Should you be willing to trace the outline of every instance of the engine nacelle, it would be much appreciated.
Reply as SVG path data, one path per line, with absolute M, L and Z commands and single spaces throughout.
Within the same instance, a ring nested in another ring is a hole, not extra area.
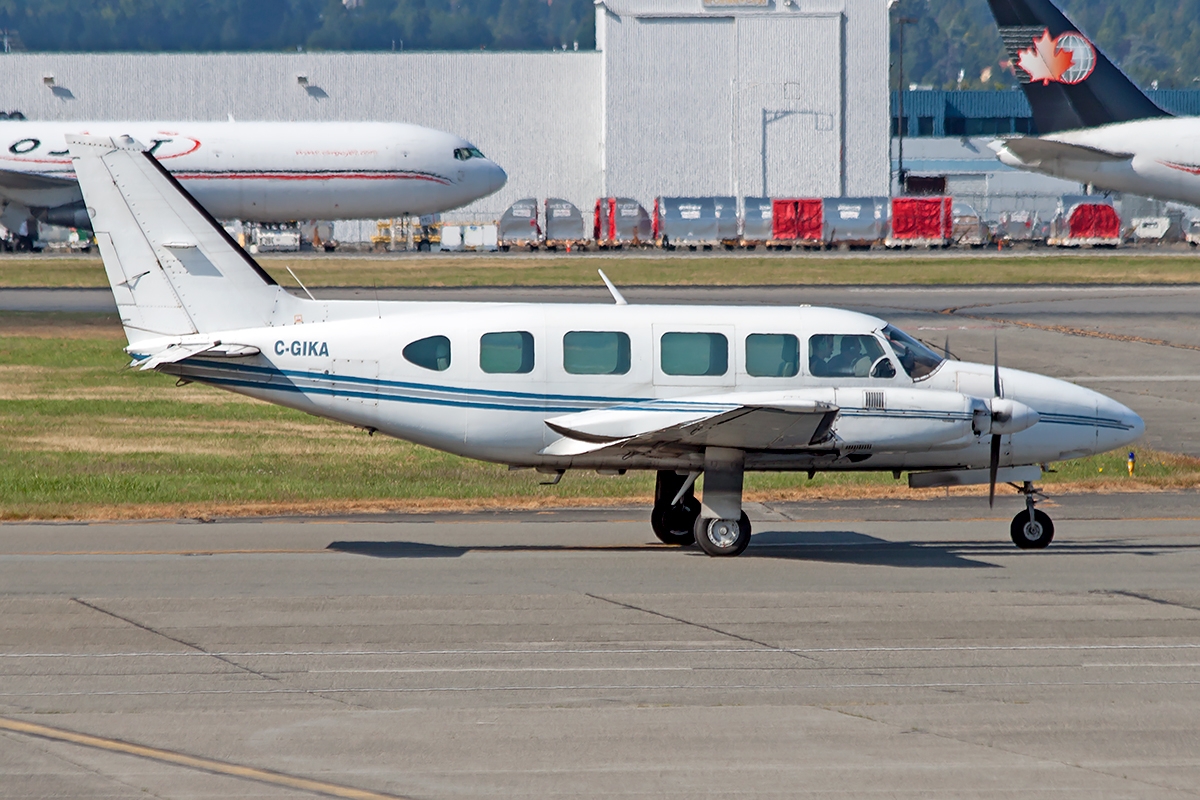
M 990 401 L 991 415 L 990 433 L 994 435 L 1007 435 L 1017 433 L 1028 429 L 1040 421 L 1040 416 L 1037 411 L 1026 405 L 1017 401 L 1003 398 L 994 398 Z
M 85 205 L 82 201 L 52 208 L 39 209 L 35 212 L 34 216 L 41 221 L 53 225 L 90 231 L 93 227 Z

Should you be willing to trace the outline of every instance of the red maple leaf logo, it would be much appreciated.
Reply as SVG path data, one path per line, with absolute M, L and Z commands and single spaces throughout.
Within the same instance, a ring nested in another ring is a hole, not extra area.
M 1059 48 L 1057 39 L 1052 39 L 1047 28 L 1041 38 L 1034 39 L 1032 48 L 1018 51 L 1018 66 L 1028 74 L 1031 81 L 1041 80 L 1045 86 L 1051 81 L 1061 82 L 1063 74 L 1073 66 L 1074 56 L 1070 51 Z

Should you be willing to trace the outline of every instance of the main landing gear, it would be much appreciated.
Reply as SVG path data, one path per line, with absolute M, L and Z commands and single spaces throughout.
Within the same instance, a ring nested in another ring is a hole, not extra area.
M 1054 534 L 1054 525 L 1048 514 L 1035 508 L 1036 498 L 1044 495 L 1027 480 L 1018 490 L 1025 495 L 1026 510 L 1017 514 L 1012 521 L 1010 528 L 1011 538 L 1019 549 L 1044 549 L 1052 542 Z
M 665 544 L 681 546 L 692 545 L 695 541 L 694 526 L 701 513 L 701 503 L 695 498 L 694 485 L 696 475 L 681 475 L 674 471 L 658 471 L 656 480 L 654 505 L 651 515 L 651 526 L 657 538 Z
M 651 516 L 651 524 L 656 536 L 666 544 L 685 546 L 695 543 L 708 555 L 716 557 L 738 556 L 747 548 L 751 535 L 751 525 L 741 506 L 743 482 L 743 452 L 738 450 L 711 447 L 706 449 L 704 467 L 705 481 L 704 504 L 695 498 L 694 486 L 699 470 L 683 476 L 673 471 L 659 471 L 657 475 L 654 506 Z

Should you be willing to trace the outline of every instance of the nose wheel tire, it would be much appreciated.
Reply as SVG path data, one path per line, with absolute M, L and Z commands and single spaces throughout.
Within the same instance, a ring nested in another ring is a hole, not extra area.
M 745 550 L 749 543 L 751 535 L 751 525 L 744 511 L 738 520 L 717 519 L 698 517 L 695 522 L 694 533 L 696 542 L 703 551 L 712 557 L 730 557 L 739 555 Z
M 666 545 L 687 546 L 695 542 L 694 526 L 701 512 L 700 502 L 693 496 L 687 496 L 674 506 L 657 506 L 652 510 L 651 525 L 656 537 Z
M 1025 549 L 1044 549 L 1052 542 L 1054 534 L 1054 525 L 1049 515 L 1042 511 L 1034 509 L 1032 521 L 1027 510 L 1017 514 L 1012 521 L 1010 529 L 1012 539 L 1018 548 Z

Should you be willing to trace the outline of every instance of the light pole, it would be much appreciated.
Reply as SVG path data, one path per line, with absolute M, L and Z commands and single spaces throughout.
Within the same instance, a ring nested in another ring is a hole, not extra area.
M 904 30 L 906 25 L 916 23 L 917 19 L 910 17 L 900 17 L 895 20 L 899 30 L 899 52 L 898 63 L 899 69 L 898 84 L 898 95 L 899 99 L 898 112 L 898 187 L 901 194 L 906 194 L 906 176 L 904 167 L 903 152 L 904 136 L 907 125 L 904 104 Z

